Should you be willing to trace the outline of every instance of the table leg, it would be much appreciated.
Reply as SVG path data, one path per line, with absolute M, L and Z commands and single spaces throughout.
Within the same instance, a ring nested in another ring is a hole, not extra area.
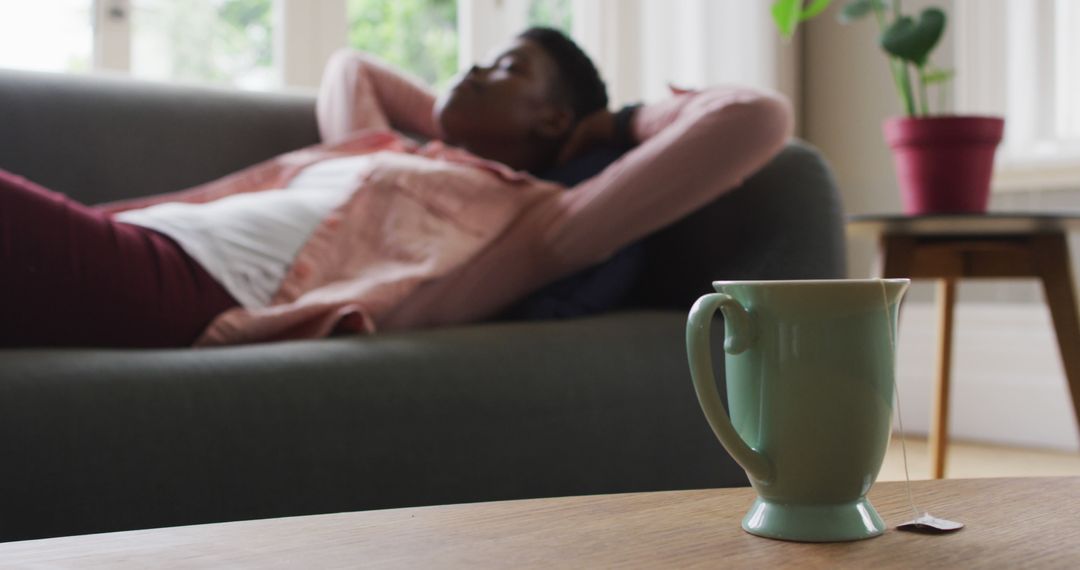
M 929 447 L 931 470 L 931 476 L 936 479 L 944 478 L 948 438 L 949 401 L 952 347 L 952 331 L 953 327 L 956 283 L 955 279 L 948 278 L 938 281 L 938 356 L 936 380 L 932 410 L 929 440 Z
M 1071 266 L 1065 234 L 1053 234 L 1035 238 L 1032 249 L 1037 270 L 1042 281 L 1046 298 L 1051 314 L 1067 381 L 1070 389 L 1075 415 L 1080 428 L 1080 319 L 1071 271 Z

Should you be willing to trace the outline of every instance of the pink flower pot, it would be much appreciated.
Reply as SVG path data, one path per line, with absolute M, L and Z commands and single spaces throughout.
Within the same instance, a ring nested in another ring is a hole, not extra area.
M 949 213 L 984 213 L 987 207 L 995 151 L 1003 135 L 1004 119 L 999 117 L 963 116 L 943 116 L 920 118 L 894 118 L 886 120 L 883 125 L 885 139 L 892 149 L 905 213 L 911 215 Z

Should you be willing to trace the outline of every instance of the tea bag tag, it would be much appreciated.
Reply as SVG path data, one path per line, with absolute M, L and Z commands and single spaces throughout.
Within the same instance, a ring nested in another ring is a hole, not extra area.
M 943 534 L 958 531 L 964 527 L 963 523 L 936 518 L 928 513 L 923 513 L 922 515 L 910 521 L 901 524 L 897 526 L 897 530 L 930 534 Z

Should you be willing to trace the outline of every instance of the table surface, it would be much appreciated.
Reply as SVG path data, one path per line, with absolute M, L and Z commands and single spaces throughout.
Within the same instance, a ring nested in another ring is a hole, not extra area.
M 1056 233 L 1080 230 L 1080 212 L 1039 213 L 1035 212 L 989 212 L 985 214 L 949 214 L 912 216 L 897 214 L 876 214 L 854 215 L 848 217 L 848 231 L 853 234 L 901 234 L 913 236 L 928 235 L 1006 235 L 1040 233 Z
M 913 481 L 914 502 L 934 515 L 966 523 L 965 529 L 947 535 L 927 535 L 896 531 L 893 527 L 911 517 L 903 482 L 876 484 L 869 496 L 890 527 L 883 536 L 858 542 L 826 544 L 793 543 L 755 537 L 742 531 L 739 524 L 754 495 L 749 488 L 605 495 L 385 510 L 180 527 L 0 544 L 0 567 L 126 568 L 217 567 L 269 568 L 387 566 L 413 568 L 436 567 L 721 567 L 877 568 L 986 567 L 1079 567 L 1080 561 L 1080 477 Z

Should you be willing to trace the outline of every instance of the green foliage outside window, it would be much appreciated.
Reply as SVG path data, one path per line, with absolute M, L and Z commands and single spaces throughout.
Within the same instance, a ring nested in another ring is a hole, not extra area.
M 242 85 L 246 83 L 265 84 L 267 79 L 257 80 L 257 76 L 271 75 L 273 50 L 272 25 L 272 0 L 138 0 L 133 2 L 134 68 L 138 75 L 144 67 L 148 75 L 164 79 Z
M 351 47 L 375 54 L 394 65 L 412 72 L 431 85 L 443 88 L 458 69 L 457 0 L 348 0 L 349 43 Z M 544 25 L 554 27 L 571 34 L 571 0 L 531 0 L 528 5 L 528 25 Z
M 410 71 L 432 85 L 444 86 L 458 68 L 457 6 L 455 0 L 348 0 L 349 42 L 351 47 L 375 54 L 392 64 Z
M 137 45 L 142 38 L 161 47 L 146 46 L 151 51 L 166 50 L 167 78 L 237 84 L 265 82 L 273 67 L 272 17 L 274 0 L 133 0 L 133 18 Z M 376 54 L 394 65 L 410 71 L 437 88 L 445 87 L 458 68 L 457 0 L 346 0 L 350 47 Z M 571 0 L 528 0 L 527 24 L 551 26 L 570 34 L 572 25 Z M 140 57 L 141 47 L 136 45 L 135 56 Z
M 531 0 L 529 8 L 528 19 L 529 25 L 547 26 L 558 29 L 569 36 L 572 32 L 572 13 L 571 0 Z
M 273 54 L 272 29 L 272 0 L 226 0 L 216 9 L 223 24 L 224 36 L 221 41 L 225 50 L 231 53 L 236 53 L 246 50 L 250 52 L 250 59 L 255 67 L 271 67 Z

